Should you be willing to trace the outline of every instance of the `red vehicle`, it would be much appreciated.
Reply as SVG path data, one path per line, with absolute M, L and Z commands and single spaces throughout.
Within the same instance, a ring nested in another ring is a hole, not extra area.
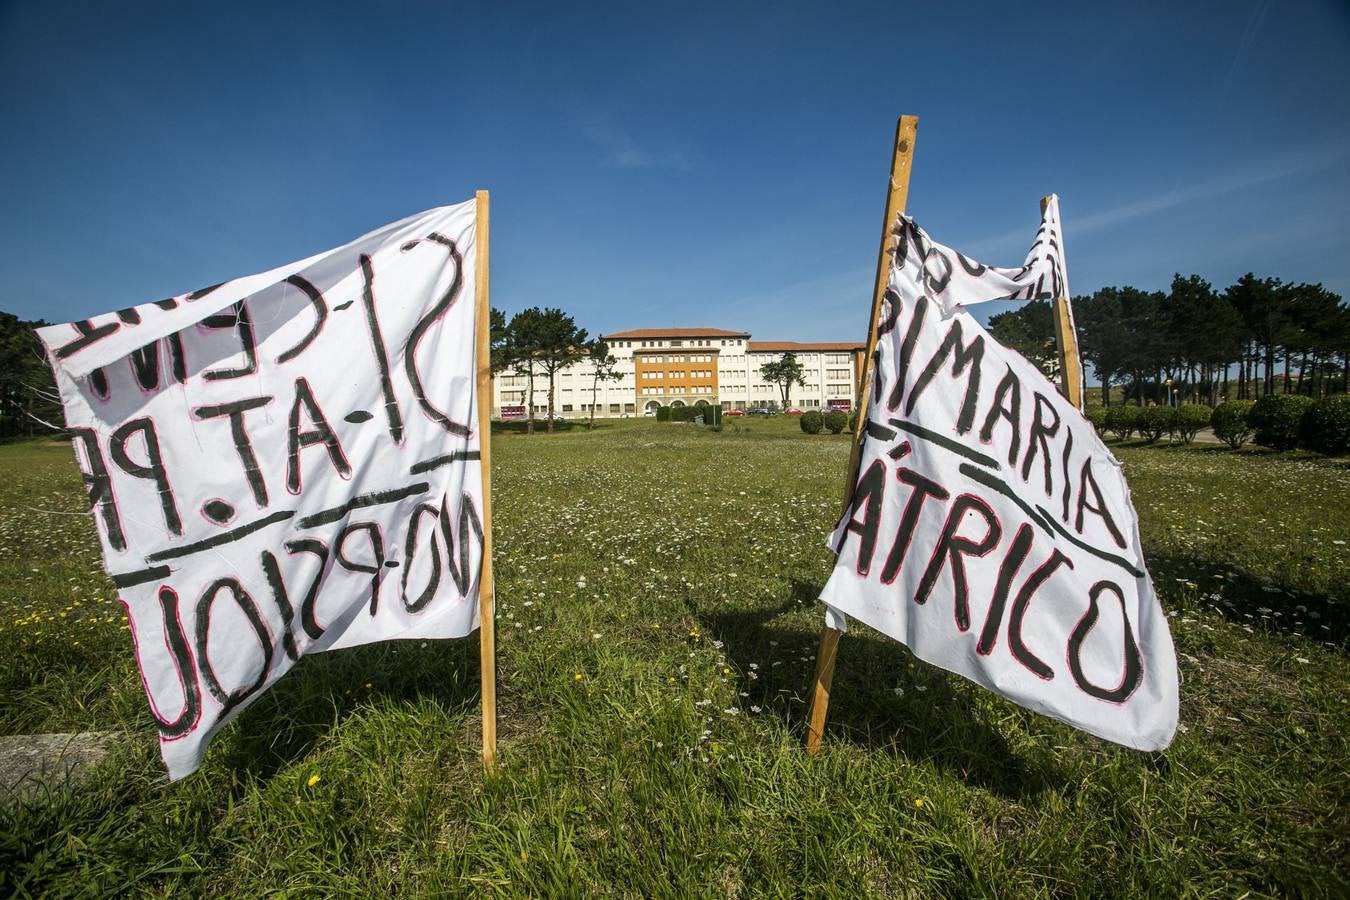
M 724 416 L 737 416 L 737 417 L 746 415 L 745 411 L 740 409 L 734 409 L 732 410 L 728 410 L 723 413 Z
M 802 415 L 803 411 L 799 409 L 795 408 L 789 408 L 784 412 L 788 415 Z

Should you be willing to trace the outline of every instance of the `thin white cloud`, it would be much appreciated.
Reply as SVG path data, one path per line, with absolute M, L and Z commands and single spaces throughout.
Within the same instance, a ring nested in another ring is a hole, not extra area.
M 1143 218 L 1177 207 L 1250 189 L 1255 186 L 1325 169 L 1350 156 L 1350 142 L 1340 141 L 1332 144 L 1294 151 L 1218 176 L 1193 182 L 1187 187 L 1162 192 L 1083 215 L 1064 215 L 1065 235 L 1072 240 L 1080 236 L 1110 229 L 1136 219 Z M 966 252 L 982 262 L 998 254 L 1007 254 L 1026 247 L 1030 231 L 1025 226 L 969 244 Z M 1005 264 L 996 259 L 990 259 L 995 264 Z
M 601 151 L 605 164 L 634 169 L 648 168 L 687 171 L 691 168 L 691 162 L 685 151 L 677 149 L 655 150 L 640 146 L 630 134 L 606 116 L 595 115 L 585 118 L 581 124 L 582 135 Z

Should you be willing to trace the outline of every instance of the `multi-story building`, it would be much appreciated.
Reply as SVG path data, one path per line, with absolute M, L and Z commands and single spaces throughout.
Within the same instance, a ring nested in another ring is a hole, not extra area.
M 783 406 L 780 387 L 764 380 L 760 368 L 792 351 L 803 368 L 803 384 L 791 387 L 790 406 L 802 409 L 849 409 L 854 398 L 864 345 L 860 342 L 821 343 L 752 341 L 750 333 L 711 328 L 669 328 L 620 331 L 603 336 L 617 362 L 618 380 L 596 380 L 594 366 L 585 358 L 559 372 L 555 380 L 555 412 L 567 418 L 589 416 L 594 402 L 596 417 L 629 417 L 653 414 L 659 406 L 698 406 L 716 404 L 725 410 Z M 527 413 L 528 377 L 508 369 L 494 380 L 494 416 L 521 417 Z M 547 377 L 536 367 L 533 404 L 536 416 L 547 413 Z

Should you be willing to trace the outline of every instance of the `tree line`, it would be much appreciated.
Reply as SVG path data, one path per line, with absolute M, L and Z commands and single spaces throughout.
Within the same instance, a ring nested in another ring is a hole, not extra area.
M 556 376 L 563 369 L 583 359 L 591 361 L 591 395 L 589 427 L 593 428 L 597 394 L 601 381 L 621 379 L 622 375 L 617 370 L 617 360 L 602 337 L 590 337 L 586 329 L 578 327 L 573 317 L 560 309 L 532 307 L 516 313 L 509 321 L 500 310 L 491 309 L 491 363 L 494 376 L 508 370 L 526 379 L 526 432 L 533 435 L 535 428 L 535 377 L 545 378 L 547 385 L 547 433 L 554 432 Z
M 50 432 L 64 422 L 59 398 L 52 373 L 43 350 L 34 329 L 51 324 L 41 320 L 32 321 L 22 320 L 12 314 L 0 312 L 0 438 L 30 437 L 37 434 Z
M 559 309 L 534 307 L 518 313 L 508 321 L 500 310 L 491 310 L 490 343 L 493 376 L 509 369 L 528 378 L 527 430 L 533 433 L 535 377 L 545 378 L 548 386 L 548 430 L 552 432 L 556 374 L 580 358 L 592 360 L 592 426 L 595 406 L 594 399 L 600 382 L 621 377 L 615 370 L 617 363 L 602 338 L 589 339 L 586 329 L 578 328 L 573 318 Z M 64 419 L 52 372 L 34 329 L 51 324 L 41 320 L 23 320 L 10 313 L 0 312 L 0 438 L 28 437 L 64 428 Z
M 1146 291 L 1132 287 L 1107 287 L 1072 300 L 1081 356 L 1103 386 L 1103 403 L 1110 406 L 1112 385 L 1120 385 L 1125 402 L 1217 403 L 1229 398 L 1253 400 L 1276 393 L 1317 397 L 1346 392 L 1350 377 L 1350 309 L 1340 296 L 1318 284 L 1294 283 L 1247 274 L 1220 292 L 1198 275 L 1175 275 L 1169 291 Z M 992 317 L 988 325 L 993 336 L 1051 372 L 1056 365 L 1052 310 L 1048 301 L 1032 301 L 1013 311 Z

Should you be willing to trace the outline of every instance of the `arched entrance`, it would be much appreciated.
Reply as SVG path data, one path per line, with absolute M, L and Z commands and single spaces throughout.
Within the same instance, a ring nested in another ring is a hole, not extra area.
M 644 414 L 655 415 L 656 410 L 662 405 L 657 401 L 653 400 L 647 402 L 644 407 Z
M 677 407 L 683 407 L 687 404 L 680 400 L 674 400 L 671 404 L 672 408 Z

